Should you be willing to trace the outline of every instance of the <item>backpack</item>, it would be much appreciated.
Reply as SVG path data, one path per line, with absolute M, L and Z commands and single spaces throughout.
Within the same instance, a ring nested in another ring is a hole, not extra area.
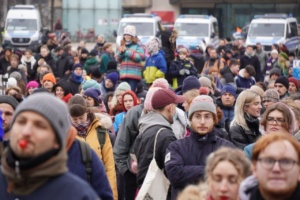
M 82 157 L 82 161 L 85 165 L 87 177 L 89 183 L 91 182 L 92 170 L 92 156 L 91 149 L 88 143 L 84 142 L 85 141 L 78 140 L 80 145 L 81 153 Z M 98 127 L 96 128 L 98 141 L 100 145 L 101 151 L 105 143 L 106 137 L 106 132 L 107 130 L 100 127 Z

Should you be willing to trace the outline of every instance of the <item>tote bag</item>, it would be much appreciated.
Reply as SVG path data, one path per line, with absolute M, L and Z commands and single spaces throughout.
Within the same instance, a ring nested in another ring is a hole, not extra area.
M 165 200 L 167 197 L 169 187 L 170 183 L 168 179 L 166 177 L 164 173 L 158 166 L 155 159 L 156 146 L 157 138 L 159 134 L 164 128 L 161 128 L 157 133 L 155 138 L 153 154 L 153 157 L 148 169 L 147 173 L 141 188 L 136 198 L 136 200 Z

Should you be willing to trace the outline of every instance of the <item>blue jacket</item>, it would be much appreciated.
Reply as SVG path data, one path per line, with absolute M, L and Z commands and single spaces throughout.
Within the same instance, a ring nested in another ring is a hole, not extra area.
M 102 199 L 113 200 L 113 196 L 111 188 L 108 181 L 103 163 L 100 160 L 94 151 L 91 148 L 92 156 L 92 170 L 91 185 L 95 191 L 99 196 Z M 83 162 L 82 161 L 82 157 L 79 140 L 75 139 L 74 142 L 68 152 L 68 161 L 67 165 L 69 169 L 69 171 L 84 180 L 87 181 L 87 175 L 85 166 Z
M 249 79 L 244 78 L 242 75 L 242 71 L 240 71 L 238 76 L 235 77 L 234 80 L 237 88 L 242 88 L 249 89 L 251 86 L 256 84 L 255 78 L 251 76 Z M 244 70 L 246 69 L 241 69 Z
M 17 199 L 24 200 L 41 200 L 39 199 L 48 200 L 65 200 L 69 199 L 76 200 L 95 200 L 99 199 L 98 195 L 95 192 L 87 182 L 69 172 L 66 173 L 48 180 L 46 183 L 30 194 L 25 196 L 15 195 L 7 192 L 8 185 L 6 180 L 1 171 L 0 172 L 0 184 L 1 188 L 0 193 L 0 200 L 13 200 Z
M 249 159 L 251 160 L 252 158 L 252 153 L 255 143 L 253 143 L 248 145 L 244 148 L 244 152 Z
M 235 147 L 232 143 L 228 141 L 218 137 L 215 130 L 203 136 L 200 135 L 192 131 L 190 136 L 180 140 L 171 143 L 168 147 L 166 151 L 165 162 L 165 170 L 170 181 L 172 186 L 172 199 L 176 199 L 177 194 L 181 190 L 186 186 L 190 184 L 195 184 L 204 178 L 205 170 L 205 165 L 207 156 L 222 146 Z
M 120 127 L 122 123 L 126 113 L 125 112 L 121 112 L 123 113 L 120 113 L 115 116 L 115 120 L 113 125 L 114 129 L 114 130 L 116 134 L 116 136 L 119 129 L 119 127 Z
M 165 59 L 164 56 L 165 53 L 161 50 L 159 50 L 159 52 L 147 58 L 145 63 L 144 70 L 143 74 L 146 81 L 146 83 L 151 83 L 157 79 L 160 78 L 164 78 L 166 73 L 167 73 L 167 64 Z
M 230 124 L 234 117 L 234 111 L 235 105 L 231 106 L 233 107 L 224 106 L 222 102 L 221 98 L 218 98 L 216 101 L 217 106 L 221 108 L 223 115 L 222 119 L 220 123 L 221 127 L 224 127 L 226 130 L 228 132 L 230 128 Z

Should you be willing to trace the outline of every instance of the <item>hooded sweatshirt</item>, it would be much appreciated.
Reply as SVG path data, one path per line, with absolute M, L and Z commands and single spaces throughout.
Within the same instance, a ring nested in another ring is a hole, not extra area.
M 155 159 L 159 168 L 162 169 L 164 168 L 164 161 L 166 149 L 171 142 L 176 141 L 176 137 L 172 130 L 171 126 L 167 119 L 158 112 L 153 111 L 149 113 L 142 116 L 139 120 L 139 127 L 140 133 L 136 139 L 134 147 L 134 151 L 136 155 L 138 162 L 138 168 L 139 170 L 137 174 L 137 180 L 138 186 L 141 186 L 144 180 L 148 170 L 148 168 L 153 157 L 154 143 L 155 137 L 160 128 L 164 128 L 160 133 L 157 138 Z

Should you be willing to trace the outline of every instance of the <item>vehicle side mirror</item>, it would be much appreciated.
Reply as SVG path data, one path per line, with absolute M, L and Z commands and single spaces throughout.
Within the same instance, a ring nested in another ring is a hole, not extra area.
M 213 33 L 215 32 L 211 33 L 211 37 L 209 38 L 214 38 L 215 37 L 215 33 Z
M 113 32 L 113 36 L 116 38 L 117 37 L 117 33 L 115 29 Z

